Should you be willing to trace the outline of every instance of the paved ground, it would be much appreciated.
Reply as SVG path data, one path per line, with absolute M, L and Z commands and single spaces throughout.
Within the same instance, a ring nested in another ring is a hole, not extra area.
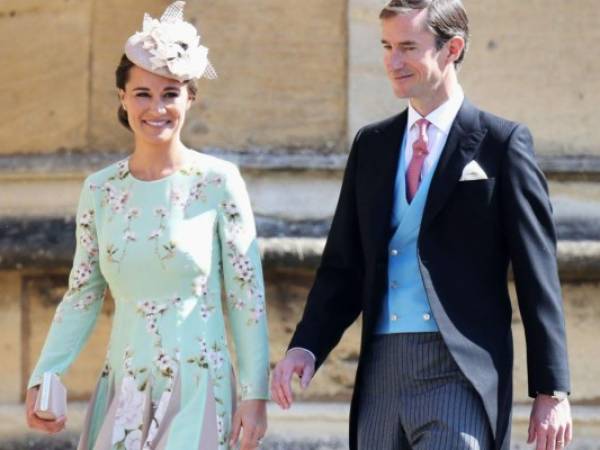
M 347 426 L 348 404 L 314 403 L 296 404 L 290 411 L 282 411 L 274 405 L 269 405 L 269 432 L 263 446 L 263 450 L 347 450 Z M 67 431 L 56 436 L 49 440 L 38 434 L 30 434 L 25 426 L 20 405 L 0 405 L 0 450 L 75 450 L 77 433 L 81 426 L 85 405 L 78 403 L 69 405 L 69 422 Z M 569 450 L 600 450 L 600 407 L 590 406 L 577 406 L 573 408 L 575 424 L 576 439 Z M 525 442 L 529 410 L 527 406 L 516 406 L 514 412 L 512 450 L 532 449 Z

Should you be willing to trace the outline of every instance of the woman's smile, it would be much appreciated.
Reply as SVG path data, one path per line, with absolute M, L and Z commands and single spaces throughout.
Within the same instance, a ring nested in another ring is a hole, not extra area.
M 167 119 L 144 119 L 146 120 L 142 120 L 142 123 L 149 126 L 153 128 L 163 128 L 168 126 L 172 124 L 172 121 Z

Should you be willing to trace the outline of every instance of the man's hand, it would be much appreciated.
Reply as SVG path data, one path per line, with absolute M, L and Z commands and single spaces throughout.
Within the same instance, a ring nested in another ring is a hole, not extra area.
M 559 400 L 548 395 L 538 394 L 534 401 L 530 418 L 528 443 L 532 443 L 537 440 L 536 450 L 562 450 L 572 441 L 572 422 L 569 399 Z
M 230 441 L 231 448 L 236 445 L 242 430 L 242 436 L 240 450 L 251 450 L 259 447 L 262 439 L 266 432 L 267 426 L 266 400 L 245 400 L 240 403 L 234 414 L 232 430 Z
M 307 388 L 315 372 L 315 363 L 314 359 L 308 351 L 300 348 L 295 348 L 288 351 L 284 359 L 277 364 L 273 372 L 271 387 L 271 392 L 273 400 L 283 409 L 288 409 L 292 405 L 293 397 L 291 387 L 291 380 L 294 373 L 301 377 L 301 386 L 303 390 Z

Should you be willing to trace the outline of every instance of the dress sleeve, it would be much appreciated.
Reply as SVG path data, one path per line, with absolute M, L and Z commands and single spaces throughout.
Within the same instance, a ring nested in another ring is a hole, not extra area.
M 223 268 L 223 274 L 227 308 L 237 356 L 241 396 L 242 400 L 251 399 L 268 399 L 269 359 L 268 329 L 267 325 L 263 277 L 260 256 L 252 210 L 244 182 L 236 167 L 225 179 L 224 195 L 220 205 L 218 226 Z
M 39 359 L 28 383 L 28 388 L 41 383 L 44 372 L 52 372 L 60 375 L 66 371 L 79 353 L 93 329 L 102 306 L 107 283 L 101 273 L 99 266 L 98 243 L 95 220 L 95 209 L 93 203 L 93 195 L 90 189 L 90 185 L 86 182 L 81 192 L 76 219 L 76 248 L 72 267 L 69 277 L 68 289 L 57 308 L 47 337 Z

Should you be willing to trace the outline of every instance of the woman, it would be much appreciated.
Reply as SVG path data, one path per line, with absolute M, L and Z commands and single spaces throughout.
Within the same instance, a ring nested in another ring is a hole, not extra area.
M 89 407 L 79 449 L 85 450 L 226 449 L 235 444 L 242 428 L 242 449 L 256 448 L 266 429 L 266 400 L 268 396 L 268 343 L 262 274 L 251 209 L 243 180 L 234 165 L 187 149 L 180 140 L 180 132 L 196 92 L 193 79 L 217 77 L 193 25 L 183 21 L 183 2 L 174 2 L 158 21 L 146 15 L 142 31 L 130 37 L 116 74 L 120 101 L 119 120 L 133 132 L 136 148 L 130 157 L 89 176 L 83 186 L 77 216 L 77 246 L 67 292 L 59 305 L 40 358 L 29 382 L 26 403 L 28 424 L 33 428 L 54 433 L 64 428 L 65 418 L 45 422 L 34 415 L 33 408 L 43 372 L 62 373 L 70 366 L 90 334 L 102 304 L 105 288 L 110 288 L 116 307 L 107 360 Z M 242 402 L 235 408 L 235 383 L 228 350 L 221 300 L 223 278 L 231 329 L 237 350 Z

